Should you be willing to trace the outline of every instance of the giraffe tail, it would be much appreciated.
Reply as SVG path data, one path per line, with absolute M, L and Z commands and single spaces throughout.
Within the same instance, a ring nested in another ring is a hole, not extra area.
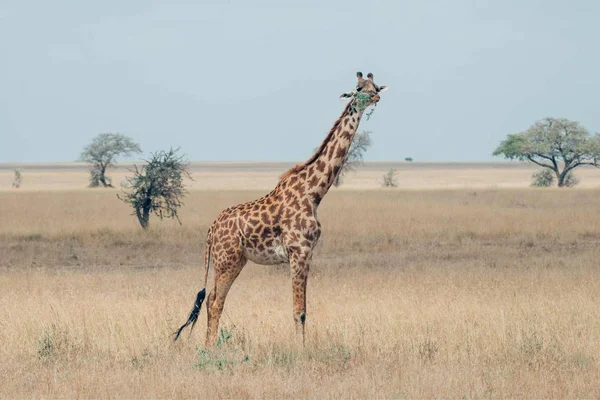
M 206 290 L 211 254 L 210 231 L 209 231 L 207 245 L 205 252 L 205 267 L 204 282 L 204 286 L 198 293 L 192 310 L 187 320 L 177 331 L 173 333 L 175 342 L 178 339 L 181 333 L 187 326 L 191 325 L 190 334 L 191 334 L 200 312 L 202 304 L 206 296 Z

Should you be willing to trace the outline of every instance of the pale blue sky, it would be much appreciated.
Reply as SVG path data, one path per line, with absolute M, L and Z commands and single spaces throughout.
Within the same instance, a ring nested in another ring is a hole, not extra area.
M 345 1 L 121 1 L 57 1 L 0 0 L 0 162 L 72 161 L 95 135 L 102 132 L 122 132 L 140 142 L 145 153 L 180 145 L 192 161 L 219 160 L 293 161 L 308 158 L 343 109 L 339 94 L 354 87 L 356 71 L 373 72 L 377 83 L 391 86 L 370 120 L 362 123 L 360 128 L 373 131 L 374 146 L 368 151 L 367 160 L 398 160 L 410 155 L 420 161 L 467 161 L 492 159 L 491 152 L 507 133 L 521 131 L 542 117 L 551 116 L 578 120 L 592 132 L 600 131 L 600 1 Z

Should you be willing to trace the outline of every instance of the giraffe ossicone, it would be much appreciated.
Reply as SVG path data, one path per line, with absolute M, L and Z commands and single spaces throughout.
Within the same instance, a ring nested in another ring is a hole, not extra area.
M 315 153 L 305 163 L 297 165 L 286 172 L 272 191 L 259 199 L 228 208 L 221 212 L 208 230 L 204 261 L 205 265 L 204 286 L 197 295 L 195 304 L 187 320 L 175 334 L 177 339 L 185 327 L 195 324 L 205 297 L 209 267 L 212 263 L 214 272 L 214 286 L 206 299 L 207 303 L 208 325 L 206 337 L 206 347 L 213 346 L 217 343 L 219 322 L 227 295 L 233 283 L 248 261 L 266 265 L 289 263 L 291 271 L 293 302 L 293 312 L 298 340 L 304 343 L 306 317 L 306 294 L 307 282 L 313 251 L 321 235 L 321 225 L 317 218 L 317 208 L 335 180 L 341 169 L 365 109 L 378 103 L 381 95 L 388 87 L 375 85 L 371 72 L 365 80 L 362 73 L 357 72 L 357 87 L 351 92 L 341 94 L 341 98 L 349 100 L 342 114 L 336 121 Z

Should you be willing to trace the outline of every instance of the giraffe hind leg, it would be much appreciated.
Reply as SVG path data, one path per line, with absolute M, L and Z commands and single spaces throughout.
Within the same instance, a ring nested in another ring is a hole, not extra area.
M 208 326 L 205 346 L 208 348 L 216 346 L 218 338 L 219 321 L 223 310 L 226 297 L 233 283 L 240 273 L 247 261 L 240 253 L 239 259 L 233 262 L 229 260 L 226 262 L 215 262 L 215 281 L 214 286 L 209 295 L 207 301 L 207 310 Z

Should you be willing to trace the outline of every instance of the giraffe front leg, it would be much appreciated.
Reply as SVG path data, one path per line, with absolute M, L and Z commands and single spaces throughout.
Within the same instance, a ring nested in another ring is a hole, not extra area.
M 306 290 L 311 258 L 312 255 L 310 251 L 298 251 L 292 253 L 290 256 L 290 262 L 292 281 L 293 307 L 293 314 L 296 330 L 296 341 L 304 347 L 305 341 L 306 307 Z

